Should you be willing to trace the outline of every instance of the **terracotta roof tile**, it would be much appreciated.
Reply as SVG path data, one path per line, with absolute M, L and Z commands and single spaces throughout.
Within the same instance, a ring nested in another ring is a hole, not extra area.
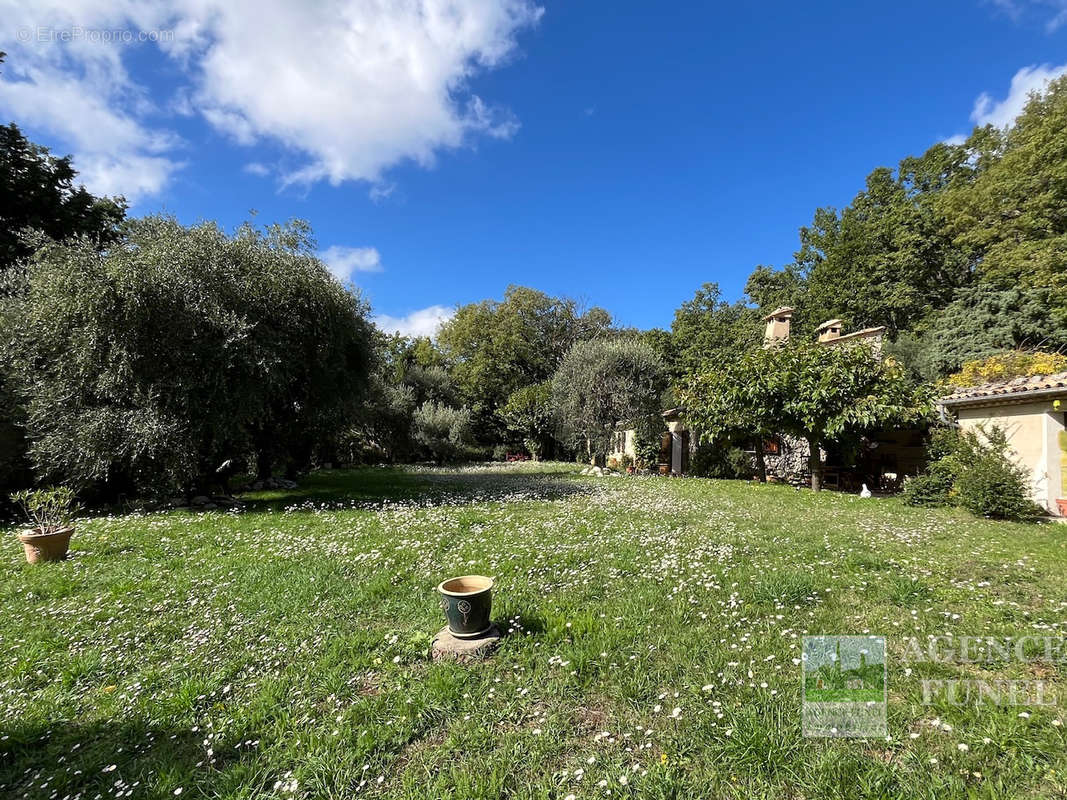
M 1056 374 L 1021 377 L 1005 381 L 993 382 L 971 387 L 956 388 L 952 393 L 942 397 L 939 402 L 949 404 L 1006 396 L 1013 397 L 1033 392 L 1043 392 L 1062 388 L 1067 395 L 1067 372 L 1054 373 Z

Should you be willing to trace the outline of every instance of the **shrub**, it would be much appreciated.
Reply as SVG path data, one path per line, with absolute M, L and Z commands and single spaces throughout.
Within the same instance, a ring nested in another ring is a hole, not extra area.
M 65 486 L 52 489 L 24 490 L 11 495 L 11 500 L 21 508 L 28 522 L 35 528 L 43 532 L 54 532 L 68 526 L 78 510 L 72 490 Z
M 972 386 L 990 382 L 1006 381 L 1014 378 L 1051 374 L 1067 370 L 1067 354 L 1015 350 L 972 361 L 965 363 L 959 372 L 949 376 L 946 380 L 948 384 L 959 387 Z
M 943 430 L 935 433 L 930 446 L 932 460 L 924 474 L 906 479 L 903 494 L 904 503 L 914 506 L 933 506 L 958 505 L 977 515 L 1000 519 L 1024 520 L 1033 518 L 1038 510 L 1029 497 L 1029 483 L 1025 470 L 1011 458 L 1009 445 L 1004 431 L 996 426 L 972 431 Z
M 960 447 L 961 434 L 957 428 L 938 428 L 931 437 L 928 447 L 930 462 L 924 474 L 908 477 L 904 481 L 902 496 L 905 503 L 912 506 L 923 507 L 945 506 L 954 504 L 953 491 L 959 470 L 956 455 Z
M 902 496 L 904 501 L 907 505 L 919 507 L 936 507 L 949 505 L 953 503 L 952 493 L 955 482 L 955 474 L 952 466 L 944 461 L 935 461 L 930 464 L 925 474 L 907 477 L 904 482 Z
M 455 460 L 464 456 L 473 445 L 473 435 L 470 409 L 459 409 L 436 403 L 428 400 L 416 410 L 414 416 L 414 437 L 417 443 L 427 450 L 431 458 L 439 462 Z
M 634 431 L 634 466 L 636 470 L 655 470 L 659 459 L 661 436 L 668 430 L 666 424 L 661 414 L 657 413 L 641 417 L 636 421 Z
M 979 435 L 971 434 L 960 437 L 960 449 L 956 457 L 960 466 L 955 487 L 960 505 L 975 514 L 991 518 L 1020 520 L 1034 517 L 1036 513 L 1035 505 L 1029 498 L 1029 482 L 1025 470 L 1009 457 L 1007 437 L 1002 429 L 995 427 Z
M 755 473 L 754 458 L 741 447 L 715 442 L 703 442 L 697 448 L 693 456 L 690 469 L 693 474 L 699 477 L 733 479 L 751 479 Z

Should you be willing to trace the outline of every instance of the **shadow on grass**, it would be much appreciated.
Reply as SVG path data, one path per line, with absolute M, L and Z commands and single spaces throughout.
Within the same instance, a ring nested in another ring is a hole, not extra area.
M 552 469 L 512 471 L 503 466 L 498 470 L 453 471 L 373 467 L 339 470 L 317 471 L 303 477 L 295 489 L 250 492 L 240 496 L 249 510 L 272 510 L 315 506 L 380 508 L 393 504 L 417 504 L 421 506 L 462 505 L 482 502 L 556 500 L 578 495 L 593 494 L 599 490 L 598 485 L 588 480 L 578 480 L 575 474 Z
M 86 724 L 58 721 L 47 724 L 35 721 L 0 724 L 0 796 L 40 798 L 79 794 L 84 797 L 117 796 L 130 788 L 137 797 L 173 797 L 174 790 L 180 786 L 189 794 L 193 786 L 207 778 L 213 782 L 221 776 L 219 763 L 211 764 L 203 743 L 205 733 L 189 730 L 170 730 L 139 721 L 117 722 L 106 721 Z
M 547 624 L 544 618 L 539 614 L 522 612 L 510 607 L 501 608 L 499 616 L 494 622 L 505 637 L 514 636 L 541 635 L 547 630 Z

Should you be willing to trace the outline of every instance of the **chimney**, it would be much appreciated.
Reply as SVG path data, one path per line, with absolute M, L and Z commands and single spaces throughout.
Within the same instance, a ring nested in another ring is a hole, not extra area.
M 790 322 L 794 309 L 790 307 L 779 307 L 763 318 L 766 323 L 764 343 L 765 348 L 788 340 L 790 333 Z
M 827 342 L 839 338 L 841 334 L 842 321 L 839 319 L 831 319 L 818 326 L 816 330 L 819 342 Z

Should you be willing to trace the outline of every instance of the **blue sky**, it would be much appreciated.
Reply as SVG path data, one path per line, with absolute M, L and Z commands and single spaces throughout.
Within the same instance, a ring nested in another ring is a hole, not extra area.
M 668 327 L 675 308 L 706 281 L 718 281 L 730 298 L 740 297 L 745 278 L 756 264 L 785 264 L 816 206 L 847 204 L 870 170 L 967 131 L 977 122 L 1011 123 L 1028 91 L 1067 69 L 1067 0 L 898 0 L 892 3 L 665 4 L 510 0 L 280 2 L 276 0 L 81 0 L 0 2 L 0 48 L 9 54 L 0 79 L 0 117 L 18 122 L 34 139 L 73 157 L 91 190 L 127 194 L 134 214 L 166 211 L 186 222 L 213 218 L 230 229 L 256 210 L 262 222 L 298 217 L 310 220 L 326 260 L 365 292 L 383 325 L 423 333 L 457 304 L 499 296 L 514 282 L 604 306 L 623 324 Z

